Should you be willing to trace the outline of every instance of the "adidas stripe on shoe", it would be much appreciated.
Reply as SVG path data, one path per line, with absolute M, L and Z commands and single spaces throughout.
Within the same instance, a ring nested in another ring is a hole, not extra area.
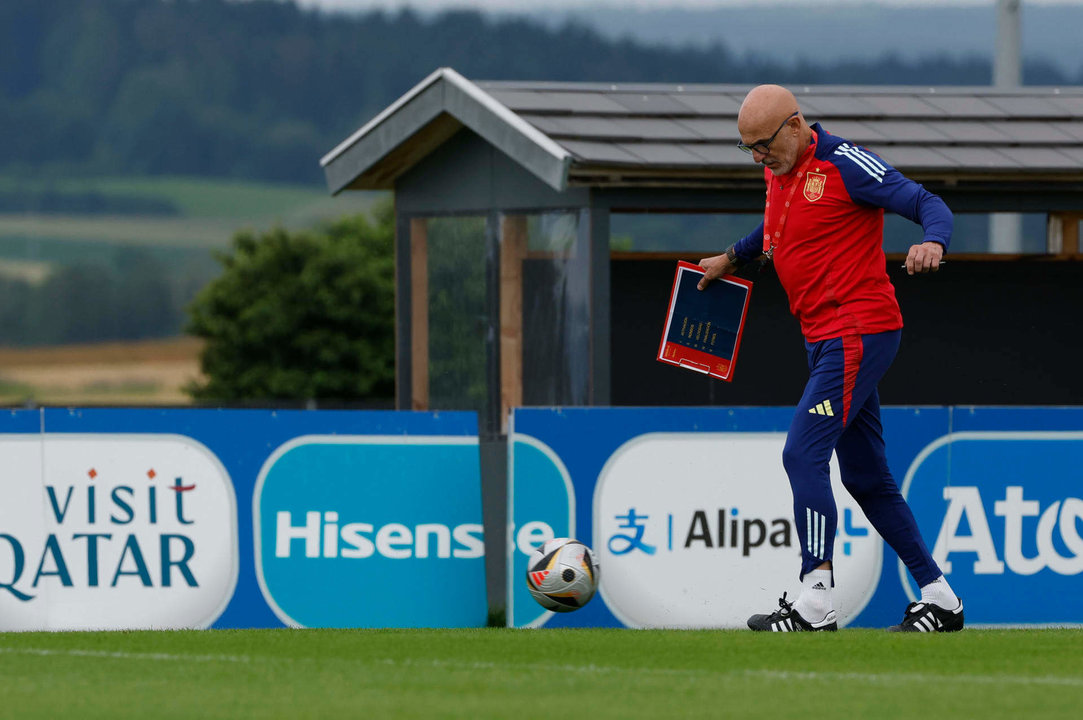
M 898 625 L 889 627 L 887 631 L 896 632 L 955 632 L 963 629 L 964 625 L 963 605 L 961 601 L 955 610 L 947 610 L 937 605 L 930 603 L 913 602 L 908 605 L 903 621 Z
M 786 592 L 779 601 L 780 609 L 769 614 L 758 614 L 751 616 L 747 622 L 748 627 L 754 631 L 792 632 L 797 631 L 837 631 L 837 615 L 832 609 L 823 620 L 813 623 L 806 620 L 793 608 L 793 602 L 786 602 Z

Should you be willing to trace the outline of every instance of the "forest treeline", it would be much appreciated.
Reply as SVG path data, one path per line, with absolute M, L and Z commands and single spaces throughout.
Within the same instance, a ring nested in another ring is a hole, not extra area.
M 438 67 L 450 65 L 470 79 L 641 82 L 741 82 L 900 84 L 988 84 L 991 66 L 986 58 L 952 59 L 945 55 L 911 63 L 892 56 L 835 64 L 773 62 L 769 42 L 757 56 L 737 56 L 722 46 L 671 48 L 608 40 L 586 26 L 569 24 L 554 29 L 524 18 L 492 18 L 470 10 L 423 16 L 407 10 L 350 15 L 327 14 L 272 0 L 3 0 L 0 11 L 0 172 L 60 172 L 86 174 L 179 174 L 314 183 L 322 180 L 317 160 L 360 125 Z M 1027 84 L 1071 84 L 1083 82 L 1048 65 L 1031 65 L 1024 70 Z

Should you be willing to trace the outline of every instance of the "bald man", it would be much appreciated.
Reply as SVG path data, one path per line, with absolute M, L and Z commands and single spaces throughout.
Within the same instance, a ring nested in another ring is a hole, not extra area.
M 936 272 L 952 237 L 953 216 L 941 199 L 905 177 L 872 152 L 807 123 L 792 92 L 777 85 L 761 85 L 749 92 L 738 113 L 739 148 L 763 165 L 767 191 L 763 223 L 720 255 L 699 260 L 705 271 L 700 288 L 745 263 L 765 256 L 772 261 L 805 337 L 810 376 L 790 426 L 782 458 L 791 485 L 797 534 L 802 543 L 801 592 L 792 603 L 783 594 L 776 612 L 753 615 L 747 623 L 752 630 L 775 631 L 837 630 L 837 614 L 832 601 L 833 551 L 837 513 L 830 482 L 829 461 L 833 451 L 837 456 L 844 487 L 858 502 L 875 529 L 898 554 L 921 589 L 920 602 L 910 603 L 895 631 L 952 632 L 963 628 L 963 607 L 924 544 L 912 514 L 887 466 L 876 386 L 896 356 L 903 323 L 882 250 L 884 210 L 890 210 L 922 226 L 924 241 L 909 248 L 905 266 L 908 274 Z

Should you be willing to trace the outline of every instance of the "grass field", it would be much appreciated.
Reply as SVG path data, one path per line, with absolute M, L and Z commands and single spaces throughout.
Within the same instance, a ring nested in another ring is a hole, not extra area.
M 96 198 L 106 210 L 99 212 L 17 210 L 0 202 L 0 280 L 24 282 L 30 289 L 13 288 L 7 307 L 30 306 L 35 292 L 61 267 L 79 267 L 102 273 L 101 297 L 115 293 L 134 256 L 152 273 L 174 311 L 169 318 L 180 317 L 196 291 L 220 273 L 212 252 L 228 248 L 237 230 L 266 230 L 276 225 L 299 231 L 347 215 L 370 211 L 382 193 L 346 193 L 334 198 L 322 187 L 178 177 L 28 177 L 0 174 L 0 201 L 17 196 L 32 198 Z M 198 341 L 188 339 L 88 345 L 16 348 L 43 342 L 30 331 L 14 323 L 0 330 L 0 405 L 20 405 L 26 403 L 74 405 L 97 404 L 131 405 L 191 403 L 181 388 L 199 376 Z M 161 328 L 158 334 L 182 331 L 179 324 Z M 145 213 L 129 201 L 147 201 Z M 109 212 L 127 206 L 128 212 Z
M 949 635 L 900 635 L 871 630 L 848 630 L 836 634 L 778 635 L 734 631 L 485 630 L 290 630 L 0 634 L 0 716 L 26 718 L 590 718 L 922 718 L 1079 718 L 1083 703 L 1083 630 L 971 630 Z
M 200 378 L 199 356 L 203 343 L 198 338 L 181 337 L 155 340 L 32 348 L 0 348 L 0 405 L 19 405 L 29 402 L 56 405 L 190 405 L 191 399 L 183 390 L 188 383 Z
M 173 208 L 172 215 L 46 214 L 21 212 L 0 214 L 0 256 L 12 257 L 2 246 L 6 242 L 19 252 L 29 243 L 72 241 L 148 247 L 219 248 L 228 246 L 234 231 L 247 228 L 265 230 L 277 224 L 293 229 L 306 228 L 337 217 L 368 211 L 380 193 L 346 193 L 336 199 L 319 187 L 297 186 L 179 177 L 102 177 L 52 180 L 48 184 L 49 189 L 61 193 L 93 193 L 106 197 L 133 197 L 159 201 Z M 40 191 L 44 181 L 31 181 L 0 175 L 0 191 L 9 191 L 18 187 Z

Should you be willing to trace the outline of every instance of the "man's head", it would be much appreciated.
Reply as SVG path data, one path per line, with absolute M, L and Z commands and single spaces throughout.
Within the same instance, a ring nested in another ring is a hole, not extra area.
M 738 126 L 742 147 L 751 149 L 754 160 L 764 165 L 775 175 L 784 175 L 792 171 L 811 139 L 811 131 L 800 112 L 796 99 L 790 91 L 778 85 L 761 85 L 752 89 L 743 100 L 738 117 Z

